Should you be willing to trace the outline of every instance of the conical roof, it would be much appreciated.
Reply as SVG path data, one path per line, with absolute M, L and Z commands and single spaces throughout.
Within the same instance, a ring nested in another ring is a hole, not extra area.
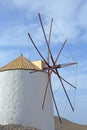
M 11 62 L 1 68 L 0 71 L 10 70 L 23 69 L 27 69 L 31 70 L 32 69 L 36 70 L 40 70 L 40 68 L 34 64 L 22 55 L 20 56 Z

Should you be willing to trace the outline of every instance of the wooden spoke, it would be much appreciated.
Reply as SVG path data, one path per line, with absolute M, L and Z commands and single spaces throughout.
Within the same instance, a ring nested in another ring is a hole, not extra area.
M 48 41 L 49 47 L 50 49 L 50 43 L 51 33 L 53 20 L 52 18 L 51 21 L 50 28 Z M 49 58 L 50 54 L 49 56 L 49 48 L 48 51 L 48 64 L 50 60 Z
M 62 121 L 59 113 L 58 108 L 56 104 L 56 103 L 52 89 L 51 82 L 50 83 L 50 88 L 53 100 L 57 114 L 59 118 L 60 123 L 62 123 Z
M 47 38 L 45 32 L 41 18 L 40 13 L 38 13 L 39 18 L 41 25 L 44 36 L 48 49 L 48 51 L 49 51 L 52 62 L 54 62 L 54 60 L 51 52 Z M 52 20 L 53 22 L 53 19 Z M 51 28 L 52 30 L 52 27 Z
M 58 72 L 57 75 L 61 84 L 66 96 L 69 103 L 73 111 L 74 111 L 74 109 L 71 102 L 66 90 L 63 83 L 61 78 Z
M 55 63 L 56 63 L 64 47 L 67 41 L 67 39 L 66 39 L 63 44 L 56 58 Z
M 77 89 L 77 88 L 66 80 L 62 77 L 60 75 L 60 78 L 72 87 L 76 89 Z
M 76 63 L 78 62 L 75 62 L 71 63 L 59 64 L 59 68 L 62 68 L 74 65 L 78 64 Z
M 44 105 L 46 97 L 48 86 L 50 82 L 50 78 L 52 73 L 52 69 L 49 73 L 47 82 L 45 90 L 44 95 L 42 106 L 42 110 L 44 107 Z
M 50 67 L 48 63 L 42 55 L 37 47 L 34 42 L 30 34 L 28 32 L 28 35 L 33 45 L 37 51 L 38 53 L 46 64 L 46 65 Z
M 46 73 L 46 71 L 44 70 L 33 70 L 28 73 L 32 73 L 41 72 Z
M 70 66 L 77 64 L 78 63 L 74 62 L 72 63 L 68 63 L 55 65 L 54 66 L 50 66 L 50 67 L 51 68 L 47 67 L 43 68 L 45 69 L 49 69 L 48 68 L 50 69 L 53 68 L 53 69 L 62 68 Z

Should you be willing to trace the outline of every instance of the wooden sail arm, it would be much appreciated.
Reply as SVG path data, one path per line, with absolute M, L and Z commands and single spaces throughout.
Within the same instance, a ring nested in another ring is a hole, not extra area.
M 77 62 L 72 62 L 74 63 L 68 63 L 60 64 L 48 67 L 43 68 L 45 69 L 49 69 L 50 70 L 51 69 L 62 68 L 70 66 L 77 64 Z
M 73 63 L 68 63 L 60 64 L 59 63 L 58 68 L 61 68 L 71 66 L 77 64 L 77 62 L 71 62 Z M 56 67 L 57 69 L 57 66 Z

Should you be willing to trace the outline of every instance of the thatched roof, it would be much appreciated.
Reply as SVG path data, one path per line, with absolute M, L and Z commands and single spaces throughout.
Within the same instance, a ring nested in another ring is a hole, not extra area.
M 9 63 L 1 68 L 0 67 L 0 71 L 13 70 L 20 69 L 33 70 L 39 70 L 43 69 L 43 61 L 39 60 L 41 61 L 38 61 L 32 62 L 26 58 L 22 55 L 20 56 Z

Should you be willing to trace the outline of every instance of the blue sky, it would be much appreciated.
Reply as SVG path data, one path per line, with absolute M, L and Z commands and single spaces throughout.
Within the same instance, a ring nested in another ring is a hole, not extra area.
M 87 6 L 87 0 L 44 0 L 40 1 L 35 0 L 29 1 L 31 0 L 2 0 L 4 1 L 0 1 L 0 66 L 4 65 L 21 54 L 22 52 L 24 56 L 25 56 L 31 60 L 36 60 L 40 59 L 36 52 L 31 45 L 31 43 L 27 35 L 28 32 L 32 34 L 32 36 L 40 49 L 44 48 L 42 51 L 44 55 L 45 53 L 46 55 L 44 44 L 43 36 L 42 34 L 40 24 L 37 15 L 39 11 L 42 15 L 42 17 L 44 24 L 45 29 L 48 35 L 48 33 L 50 20 L 51 16 L 54 20 L 53 30 L 52 34 L 51 45 L 53 52 L 54 57 L 57 53 L 57 47 L 61 45 L 56 43 L 63 43 L 64 39 L 68 38 L 68 44 L 65 46 L 68 46 L 69 53 L 67 52 L 68 57 L 72 52 L 73 57 L 75 58 L 78 63 L 78 73 L 77 84 L 78 88 L 76 91 L 76 95 L 75 112 L 67 116 L 66 115 L 67 111 L 63 116 L 61 105 L 57 104 L 60 106 L 60 112 L 63 117 L 71 120 L 78 123 L 87 125 L 87 73 L 87 58 Z M 55 97 L 59 99 L 59 103 L 64 105 L 64 101 L 60 99 L 60 97 L 58 97 L 56 88 L 54 89 Z M 52 86 L 57 85 L 57 81 L 54 77 L 55 84 Z M 63 75 L 65 72 L 65 75 L 67 71 L 63 70 Z M 70 51 L 69 49 L 69 44 L 71 49 Z M 59 94 L 61 96 L 61 90 Z

